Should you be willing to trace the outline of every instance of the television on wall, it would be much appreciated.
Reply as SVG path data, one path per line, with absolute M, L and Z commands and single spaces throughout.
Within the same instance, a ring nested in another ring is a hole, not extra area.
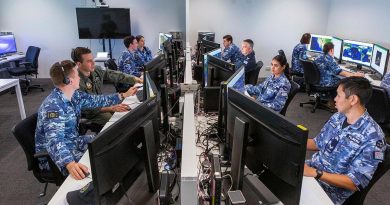
M 126 36 L 131 35 L 130 12 L 130 8 L 76 8 L 77 23 L 78 27 L 79 39 L 120 39 Z

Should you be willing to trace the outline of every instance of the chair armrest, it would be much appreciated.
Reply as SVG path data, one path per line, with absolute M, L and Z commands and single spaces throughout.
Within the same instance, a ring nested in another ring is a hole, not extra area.
M 34 159 L 35 158 L 50 157 L 48 153 L 49 152 L 38 152 L 40 153 L 35 153 L 34 155 Z

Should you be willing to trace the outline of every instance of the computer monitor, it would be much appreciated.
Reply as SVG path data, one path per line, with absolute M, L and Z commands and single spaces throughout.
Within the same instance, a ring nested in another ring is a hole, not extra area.
M 341 39 L 336 37 L 332 37 L 332 42 L 334 45 L 334 57 L 341 62 L 341 60 L 342 46 L 343 40 Z
M 203 40 L 205 40 L 213 42 L 215 41 L 215 33 L 213 32 L 198 32 L 198 41 Z
M 197 42 L 198 51 L 197 52 L 198 56 L 197 57 L 197 62 L 198 66 L 200 61 L 201 63 L 203 60 L 203 55 L 209 52 L 219 48 L 221 47 L 220 44 L 205 40 L 202 40 Z
M 163 51 L 164 48 L 163 43 L 168 40 L 172 40 L 172 34 L 163 33 L 159 33 L 159 50 L 162 51 Z
M 357 64 L 358 65 L 358 69 L 362 67 L 363 66 L 367 66 L 368 68 L 371 64 L 371 60 L 373 49 L 373 44 L 356 41 L 349 40 L 345 40 L 344 39 L 343 44 L 342 60 L 345 61 Z
M 158 92 L 157 99 L 161 102 L 163 121 L 163 128 L 166 133 L 169 130 L 168 111 L 169 110 L 168 95 L 167 81 L 166 72 L 167 62 L 166 57 L 164 54 L 160 54 L 151 61 L 149 63 L 145 64 L 145 75 L 147 72 L 150 78 L 152 82 L 153 81 L 157 88 Z M 144 95 L 146 94 L 144 90 Z M 159 115 L 159 119 L 161 119 L 160 117 Z
M 208 55 L 213 56 L 219 58 L 221 58 L 222 53 L 222 49 L 221 48 L 217 48 L 217 49 L 211 51 L 205 54 L 204 53 L 203 62 L 203 85 L 206 86 L 207 86 L 208 70 L 208 59 L 207 57 Z
M 259 175 L 259 178 L 267 187 L 271 191 L 285 204 L 299 204 L 301 191 L 304 164 L 306 153 L 306 147 L 308 135 L 308 130 L 300 125 L 292 122 L 290 120 L 238 91 L 232 88 L 228 88 L 227 113 L 227 131 L 226 135 L 229 140 L 227 143 L 232 150 L 231 157 L 231 174 L 233 181 L 233 191 L 235 188 L 242 189 L 242 183 L 244 164 L 254 173 Z M 241 149 L 235 149 L 241 145 Z
M 15 39 L 13 34 L 9 34 L 11 35 L 0 35 L 0 56 L 3 55 L 12 53 L 16 53 L 17 51 L 17 49 Z
M 381 75 L 382 78 L 385 74 L 387 69 L 389 53 L 389 49 L 388 49 L 374 43 L 373 52 L 371 64 L 371 68 Z
M 205 84 L 206 88 L 208 86 L 212 87 L 213 86 L 219 86 L 222 82 L 227 80 L 234 74 L 235 70 L 235 65 L 220 58 L 213 56 L 208 55 L 207 59 L 208 63 L 207 62 L 208 66 L 207 66 L 208 71 L 207 84 Z
M 159 137 L 157 117 L 159 113 L 157 107 L 158 103 L 156 98 L 149 98 L 117 121 L 112 125 L 97 135 L 88 145 L 94 189 L 95 199 L 95 204 L 116 204 L 125 194 L 125 193 L 132 185 L 142 171 L 146 170 L 149 188 L 149 192 L 155 193 L 159 186 L 159 174 L 157 156 L 160 141 Z
M 311 34 L 311 38 L 310 43 L 308 47 L 308 50 L 314 52 L 322 53 L 323 51 L 323 45 L 328 42 L 332 42 L 332 38 L 331 36 L 319 35 L 315 34 Z
M 143 95 L 147 97 L 144 100 L 155 97 L 159 96 L 158 95 L 158 90 L 156 86 L 150 76 L 148 72 L 147 71 L 144 75 L 145 77 L 143 89 L 145 90 L 146 95 Z

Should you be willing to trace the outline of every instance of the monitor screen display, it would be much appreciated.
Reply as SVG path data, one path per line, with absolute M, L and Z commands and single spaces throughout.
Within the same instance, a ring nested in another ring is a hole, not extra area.
M 228 79 L 227 87 L 230 88 L 230 87 L 235 89 L 241 92 L 241 93 L 245 93 L 245 70 L 243 65 L 232 77 L 229 81 Z
M 373 44 L 355 41 L 349 40 L 344 40 L 343 43 L 343 47 L 342 60 L 354 63 L 361 65 L 370 66 L 371 64 L 371 59 L 373 51 Z
M 334 57 L 337 59 L 341 59 L 342 44 L 343 40 L 339 38 L 335 37 L 332 37 L 332 42 L 334 45 Z
M 127 8 L 76 8 L 77 22 L 78 26 L 79 38 L 82 39 L 104 39 L 102 38 L 111 39 L 120 39 L 125 37 L 131 35 L 130 14 L 130 10 Z
M 332 37 L 330 36 L 319 35 L 315 34 L 311 34 L 311 40 L 309 45 L 308 50 L 314 52 L 320 52 L 321 54 L 323 47 L 323 45 L 328 42 L 332 42 Z
M 9 53 L 13 53 L 17 52 L 16 44 L 15 40 L 14 35 L 10 34 L 12 35 L 0 35 L 0 55 L 8 54 Z
M 373 51 L 372 59 L 371 64 L 371 68 L 383 76 L 386 72 L 387 63 L 389 50 L 378 45 L 374 44 Z
M 209 53 L 204 54 L 203 62 L 204 74 L 204 79 L 205 85 L 207 88 L 208 82 L 208 59 L 207 55 L 209 55 L 219 58 L 221 58 L 222 49 L 220 48 L 214 50 L 209 52 Z
M 206 40 L 209 41 L 214 42 L 215 38 L 215 33 L 213 32 L 198 32 L 198 41 L 202 40 Z
M 163 33 L 159 33 L 159 50 L 163 51 L 162 50 L 164 49 L 164 45 L 163 45 L 165 41 L 173 39 L 172 38 L 172 34 Z

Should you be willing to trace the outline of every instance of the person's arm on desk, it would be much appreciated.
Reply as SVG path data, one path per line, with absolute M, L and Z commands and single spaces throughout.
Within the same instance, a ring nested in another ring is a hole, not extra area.
M 354 73 L 346 71 L 342 70 L 344 71 L 342 71 L 338 74 L 345 77 L 350 77 L 354 76 L 359 77 L 363 77 L 365 76 L 364 73 L 358 72 Z
M 128 105 L 124 104 L 118 104 L 116 105 L 115 105 L 107 107 L 103 107 L 99 110 L 102 112 L 122 112 L 129 111 L 129 109 Z M 119 93 L 121 100 L 123 100 L 127 97 L 135 95 L 138 89 L 136 88 L 138 87 L 130 87 L 129 90 L 124 93 Z
M 328 173 L 323 171 L 322 173 L 323 173 L 321 177 L 319 177 L 319 180 L 338 187 L 347 189 L 353 191 L 357 191 L 357 188 L 353 182 L 347 175 L 335 174 Z M 304 164 L 304 176 L 311 177 L 316 177 L 317 175 L 316 169 L 311 167 L 306 164 Z
M 88 168 L 84 165 L 80 163 L 78 163 L 74 161 L 72 161 L 66 165 L 66 167 L 71 176 L 77 180 L 80 180 L 85 178 L 86 177 L 84 173 L 89 173 Z

